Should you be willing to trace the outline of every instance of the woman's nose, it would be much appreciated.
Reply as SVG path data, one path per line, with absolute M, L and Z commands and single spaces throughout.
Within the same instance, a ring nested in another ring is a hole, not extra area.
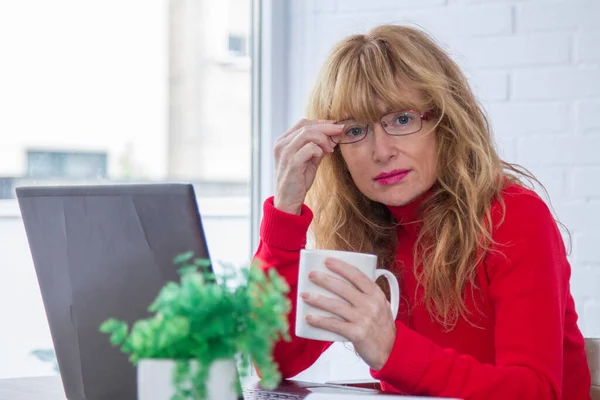
M 396 157 L 398 153 L 398 149 L 396 147 L 396 143 L 394 143 L 394 138 L 385 131 L 380 123 L 371 124 L 372 133 L 371 138 L 372 152 L 374 161 L 384 163 Z

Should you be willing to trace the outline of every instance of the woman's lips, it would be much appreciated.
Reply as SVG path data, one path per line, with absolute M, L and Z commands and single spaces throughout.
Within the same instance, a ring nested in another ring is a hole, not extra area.
M 391 185 L 399 182 L 403 180 L 410 172 L 410 170 L 394 170 L 394 171 L 383 173 L 374 178 L 374 179 L 378 184 L 388 186 L 386 185 Z

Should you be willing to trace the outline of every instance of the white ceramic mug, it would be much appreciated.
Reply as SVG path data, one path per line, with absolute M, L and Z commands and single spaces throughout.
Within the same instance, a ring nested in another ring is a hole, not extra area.
M 354 266 L 362 272 L 373 281 L 382 276 L 388 280 L 390 291 L 390 301 L 393 318 L 396 319 L 399 303 L 399 286 L 396 277 L 388 270 L 376 269 L 377 263 L 377 256 L 372 254 L 331 250 L 301 250 L 299 268 L 297 305 L 295 334 L 299 337 L 324 341 L 340 341 L 345 342 L 349 340 L 340 335 L 309 325 L 305 318 L 307 314 L 319 315 L 340 318 L 330 313 L 310 306 L 300 298 L 300 293 L 305 292 L 312 293 L 339 299 L 345 301 L 336 295 L 311 282 L 308 278 L 309 272 L 314 271 L 323 272 L 339 278 L 346 280 L 325 267 L 325 259 L 330 258 L 336 258 Z

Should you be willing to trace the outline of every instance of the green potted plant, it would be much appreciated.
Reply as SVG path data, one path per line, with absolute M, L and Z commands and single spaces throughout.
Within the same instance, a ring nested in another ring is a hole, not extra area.
M 251 361 L 261 373 L 261 385 L 267 388 L 273 388 L 280 382 L 281 376 L 272 357 L 273 346 L 280 337 L 289 341 L 287 315 L 292 307 L 285 294 L 290 290 L 285 281 L 272 269 L 267 275 L 257 264 L 248 268 L 238 269 L 225 265 L 223 274 L 216 275 L 209 271 L 210 261 L 194 258 L 193 253 L 189 252 L 175 257 L 174 263 L 179 266 L 180 283 L 170 282 L 165 285 L 149 307 L 152 317 L 135 322 L 130 330 L 125 322 L 112 319 L 105 321 L 100 328 L 101 332 L 110 334 L 110 342 L 129 355 L 130 360 L 138 369 L 138 396 L 139 400 L 226 399 L 237 399 L 241 391 L 236 368 L 236 364 L 244 374 L 248 369 Z

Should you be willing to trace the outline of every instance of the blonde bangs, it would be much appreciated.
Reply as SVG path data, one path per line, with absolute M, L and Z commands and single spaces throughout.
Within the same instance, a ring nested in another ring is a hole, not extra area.
M 401 63 L 393 60 L 383 44 L 374 43 L 365 45 L 337 55 L 337 59 L 332 60 L 327 71 L 322 78 L 323 94 L 327 94 L 328 99 L 323 99 L 325 108 L 329 112 L 323 118 L 334 120 L 341 120 L 352 119 L 366 122 L 377 121 L 387 112 L 401 110 L 413 110 L 424 111 L 432 105 L 426 103 L 420 104 L 408 100 L 407 92 L 415 86 L 409 87 L 407 76 L 399 67 Z M 347 42 L 353 42 L 351 37 Z

